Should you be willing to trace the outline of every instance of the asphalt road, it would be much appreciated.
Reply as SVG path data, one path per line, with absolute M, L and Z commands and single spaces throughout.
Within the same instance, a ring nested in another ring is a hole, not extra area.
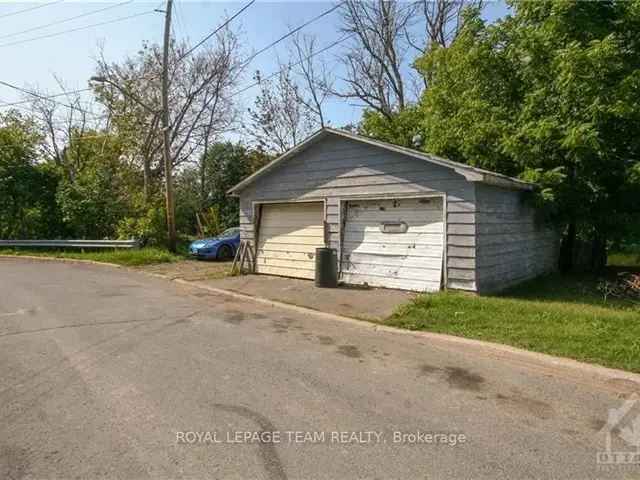
M 362 478 L 631 478 L 640 470 L 597 466 L 595 455 L 605 447 L 602 429 L 609 408 L 621 406 L 622 400 L 615 394 L 553 374 L 456 347 L 446 348 L 410 336 L 376 332 L 369 328 L 239 301 L 124 270 L 96 266 L 0 259 L 0 478 L 263 478 L 267 479 Z

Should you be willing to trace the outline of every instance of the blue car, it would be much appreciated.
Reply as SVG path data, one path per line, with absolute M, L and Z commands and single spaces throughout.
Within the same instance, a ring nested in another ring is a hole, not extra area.
M 229 228 L 216 237 L 197 240 L 191 243 L 189 247 L 189 252 L 191 256 L 201 259 L 207 259 L 228 260 L 234 257 L 240 243 L 240 228 Z

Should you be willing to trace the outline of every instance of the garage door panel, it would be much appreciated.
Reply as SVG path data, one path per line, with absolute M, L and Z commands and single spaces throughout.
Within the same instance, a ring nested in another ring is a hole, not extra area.
M 416 245 L 413 243 L 404 244 L 397 241 L 392 244 L 386 243 L 370 243 L 363 244 L 360 242 L 343 242 L 343 249 L 351 253 L 356 252 L 361 253 L 403 256 L 410 255 L 420 257 L 434 257 L 441 258 L 441 254 L 436 250 L 435 252 L 433 247 L 442 247 L 443 242 L 442 240 L 429 244 Z
M 417 291 L 438 291 L 440 288 L 440 281 L 434 281 L 416 280 L 393 278 L 382 276 L 355 274 L 344 273 L 341 278 L 345 283 L 354 284 L 361 284 L 365 283 L 370 286 L 375 287 L 393 288 L 397 289 Z
M 297 268 L 313 270 L 315 267 L 315 260 L 310 260 L 307 258 L 306 260 L 296 259 L 281 259 L 268 257 L 264 257 L 259 260 L 259 264 L 262 266 L 270 266 L 286 268 Z
M 351 263 L 356 264 L 382 265 L 389 266 L 396 266 L 421 268 L 436 269 L 441 267 L 442 258 L 437 256 L 425 257 L 420 257 L 403 255 L 375 254 L 361 253 L 357 251 L 343 257 L 343 264 Z
M 257 253 L 261 256 L 268 254 L 269 258 L 281 260 L 291 260 L 295 261 L 298 260 L 302 261 L 313 260 L 315 257 L 315 248 L 311 249 L 307 249 L 307 251 L 300 251 L 284 250 L 280 251 L 276 250 L 272 250 L 266 251 L 262 250 Z
M 411 212 L 415 212 L 418 206 L 420 214 L 434 210 L 437 211 L 442 211 L 442 203 L 440 198 L 413 199 L 409 198 L 407 199 L 400 199 L 378 200 L 373 201 L 369 200 L 353 200 L 349 202 L 352 207 L 353 213 L 359 215 L 367 212 L 384 211 Z
M 301 228 L 317 226 L 317 222 L 316 217 L 319 212 L 314 212 L 306 209 L 304 214 L 296 214 L 289 210 L 285 210 L 278 214 L 270 214 L 268 215 L 262 214 L 262 221 L 270 226 L 278 227 L 292 227 Z
M 349 222 L 345 231 L 347 233 L 360 233 L 365 232 L 374 234 L 379 233 L 387 237 L 390 235 L 394 235 L 403 236 L 407 234 L 420 234 L 427 233 L 442 234 L 443 228 L 443 222 L 431 222 L 427 223 L 423 222 L 413 221 L 394 220 L 392 221 L 384 222 L 380 221 L 375 223 L 371 222 Z M 403 223 L 407 225 L 407 232 L 400 234 L 382 233 L 382 223 L 398 224 Z
M 315 270 L 304 269 L 287 267 L 288 268 L 271 266 L 267 265 L 263 265 L 256 269 L 257 273 L 297 278 L 314 279 L 315 275 Z
M 350 262 L 343 262 L 343 265 L 348 267 L 350 273 L 355 274 L 382 276 L 393 278 L 419 280 L 427 278 L 440 270 L 437 266 L 433 268 L 419 267 L 411 267 L 403 264 L 389 265 L 385 265 L 366 263 Z
M 385 221 L 397 221 L 410 218 L 414 224 L 422 224 L 426 222 L 434 222 L 442 220 L 442 213 L 441 209 L 420 212 L 416 215 L 412 214 L 411 210 L 405 209 L 401 211 L 394 209 L 384 211 L 374 210 L 359 212 L 354 212 L 348 209 L 347 218 L 350 222 L 359 223 L 375 223 Z
M 314 225 L 303 228 L 292 226 L 270 226 L 261 228 L 260 232 L 266 237 L 272 237 L 289 235 L 300 236 L 321 237 L 324 231 L 323 226 Z
M 341 279 L 348 283 L 366 283 L 370 285 L 421 291 L 434 291 L 440 289 L 444 246 L 444 229 L 442 199 L 432 198 L 428 200 L 418 199 L 386 200 L 360 200 L 346 203 L 347 212 L 344 229 L 341 262 Z M 407 227 L 406 231 L 384 231 L 380 226 L 384 223 L 404 223 Z
M 276 252 L 280 253 L 285 252 L 310 254 L 314 254 L 317 247 L 313 245 L 297 244 L 280 244 L 272 243 L 262 248 L 258 249 L 258 254 L 268 253 L 269 254 Z
M 260 224 L 258 232 L 258 245 L 256 259 L 256 272 L 260 273 L 301 278 L 313 278 L 315 270 L 315 249 L 324 246 L 324 203 L 315 202 L 313 203 L 269 204 L 262 206 Z
M 260 241 L 260 246 L 265 248 L 271 245 L 279 244 L 282 245 L 299 245 L 324 246 L 324 240 L 316 237 L 310 236 L 284 235 L 280 235 L 278 236 L 272 237 L 264 241 Z M 261 231 L 259 235 L 264 235 Z
M 344 242 L 349 242 L 363 244 L 376 243 L 410 245 L 426 245 L 441 246 L 443 243 L 442 233 L 423 234 L 417 233 L 394 234 L 378 232 L 367 232 L 365 236 L 360 232 L 355 232 L 345 231 L 344 238 Z

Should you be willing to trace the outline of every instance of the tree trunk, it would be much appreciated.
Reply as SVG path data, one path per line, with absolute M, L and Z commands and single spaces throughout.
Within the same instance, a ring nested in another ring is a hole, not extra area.
M 151 175 L 150 160 L 147 156 L 143 156 L 143 187 L 144 201 L 146 205 L 149 201 L 150 197 L 150 189 Z

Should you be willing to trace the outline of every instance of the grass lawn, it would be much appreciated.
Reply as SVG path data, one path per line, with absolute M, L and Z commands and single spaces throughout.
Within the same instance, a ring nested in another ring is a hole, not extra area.
M 66 249 L 26 249 L 22 248 L 0 249 L 0 254 L 9 255 L 23 255 L 49 257 L 75 259 L 88 260 L 111 263 L 126 266 L 137 266 L 178 261 L 184 258 L 182 255 L 170 253 L 166 250 L 158 248 L 146 247 L 148 248 L 134 249 L 92 250 Z
M 501 343 L 536 351 L 636 372 L 640 372 L 640 305 L 616 299 L 605 302 L 601 293 L 597 290 L 598 279 L 587 276 L 566 276 L 555 275 L 537 279 L 495 296 L 478 296 L 462 293 L 444 292 L 420 295 L 414 301 L 399 308 L 384 324 L 415 330 L 424 330 Z
M 640 267 L 640 251 L 633 252 L 629 251 L 630 252 L 616 252 L 608 255 L 608 265 L 618 267 Z

